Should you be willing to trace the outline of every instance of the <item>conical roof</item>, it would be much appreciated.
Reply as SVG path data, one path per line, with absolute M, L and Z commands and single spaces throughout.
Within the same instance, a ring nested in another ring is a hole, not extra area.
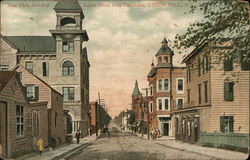
M 135 97 L 140 96 L 140 92 L 138 86 L 138 84 L 137 80 L 136 80 L 134 89 L 132 95 L 132 97 Z
M 168 47 L 168 43 L 165 37 L 164 38 L 161 43 L 162 45 L 160 49 L 158 51 L 155 56 L 164 55 L 173 55 L 174 54 L 172 50 Z
M 73 11 L 82 12 L 82 9 L 78 1 L 79 0 L 62 0 L 58 1 L 54 8 L 54 10 L 59 11 L 57 10 L 66 11 Z

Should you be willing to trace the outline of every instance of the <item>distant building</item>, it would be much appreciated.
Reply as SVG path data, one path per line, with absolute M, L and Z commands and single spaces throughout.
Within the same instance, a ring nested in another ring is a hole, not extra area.
M 84 135 L 87 135 L 88 129 L 87 115 L 89 102 L 89 64 L 87 54 L 87 49 L 83 47 L 83 42 L 88 40 L 88 36 L 85 30 L 82 29 L 82 22 L 84 18 L 84 15 L 81 7 L 77 0 L 64 0 L 57 2 L 54 8 L 57 18 L 55 30 L 50 30 L 51 36 L 1 36 L 0 41 L 0 70 L 10 70 L 18 64 L 20 64 L 32 73 L 43 80 L 57 91 L 63 95 L 64 104 L 63 102 L 64 110 L 68 110 L 67 124 L 68 127 L 67 132 L 70 134 L 76 132 L 79 128 Z
M 53 147 L 54 147 L 63 143 L 65 143 L 66 135 L 66 115 L 64 115 L 63 108 L 63 97 L 61 94 L 51 87 L 48 84 L 20 65 L 16 65 L 15 70 L 17 72 L 24 87 L 26 95 L 30 103 L 39 102 L 44 102 L 44 101 L 48 102 L 47 111 L 48 109 L 48 123 L 47 127 L 49 132 L 45 134 L 49 136 L 48 137 L 49 145 Z M 37 133 L 36 138 L 42 134 L 38 133 Z
M 132 110 L 134 111 L 135 117 L 135 122 L 132 126 L 134 127 L 135 131 L 138 131 L 142 133 L 142 132 L 146 134 L 147 133 L 148 121 L 148 115 L 147 117 L 148 110 L 147 105 L 149 100 L 149 96 L 148 99 L 145 95 L 143 96 L 139 89 L 137 80 L 135 83 L 135 86 L 132 95 Z
M 36 148 L 36 138 L 38 135 L 42 137 L 46 146 L 48 146 L 48 125 L 47 102 L 42 102 L 34 103 L 30 104 L 27 98 L 24 90 L 17 73 L 13 71 L 9 71 L 1 72 L 0 70 L 0 144 L 2 148 L 2 156 L 5 158 L 9 158 L 14 157 L 21 154 L 29 152 Z
M 96 113 L 97 106 L 97 102 L 91 102 L 89 105 L 89 124 L 90 122 L 89 127 L 90 135 L 94 134 L 96 133 L 97 125 L 96 127 L 97 123 L 97 114 L 96 116 L 97 112 Z
M 223 52 L 227 52 L 227 50 L 232 49 L 230 45 L 223 46 L 219 45 L 214 45 L 212 41 L 207 40 L 199 44 L 183 61 L 187 67 L 186 91 L 185 95 L 186 102 L 183 108 L 178 108 L 178 110 L 174 111 L 174 115 L 176 123 L 176 139 L 191 143 L 198 143 L 204 145 L 227 147 L 239 150 L 246 150 L 249 145 L 249 112 L 250 78 L 249 63 L 234 63 L 233 58 L 224 57 L 218 53 Z M 220 61 L 219 57 L 223 59 Z M 218 61 L 223 63 L 218 63 Z
M 185 71 L 185 67 L 178 67 L 173 65 L 173 58 L 174 54 L 172 50 L 168 47 L 168 43 L 165 37 L 160 44 L 162 45 L 156 54 L 157 64 L 152 63 L 151 67 L 152 67 L 148 75 L 149 88 L 149 96 L 151 100 L 149 101 L 150 123 L 150 129 L 156 128 L 160 129 L 161 136 L 174 136 L 174 121 L 172 118 L 172 113 L 175 109 L 179 108 L 183 108 L 185 95 L 185 78 L 186 80 Z

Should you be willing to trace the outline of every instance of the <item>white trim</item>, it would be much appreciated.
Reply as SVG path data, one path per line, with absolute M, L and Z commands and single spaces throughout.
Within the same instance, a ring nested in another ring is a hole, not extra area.
M 169 111 L 170 109 L 170 97 L 159 97 L 156 99 L 157 111 L 160 111 L 165 111 L 165 110 Z M 159 103 L 158 103 L 161 98 L 162 104 L 162 109 L 160 110 L 159 107 Z M 168 109 L 165 108 L 165 100 L 168 99 Z
M 159 78 L 161 79 L 157 79 L 156 82 L 156 91 L 159 92 L 170 92 L 170 86 L 171 88 L 170 79 L 168 78 Z M 164 83 L 166 79 L 168 82 L 168 87 L 166 91 L 164 88 Z M 162 90 L 159 90 L 159 80 L 161 80 Z
M 163 117 L 170 117 L 170 115 L 157 115 L 158 118 Z
M 177 93 L 181 93 L 184 94 L 184 78 L 176 78 L 176 91 Z M 182 80 L 183 90 L 182 91 L 178 90 L 178 80 Z

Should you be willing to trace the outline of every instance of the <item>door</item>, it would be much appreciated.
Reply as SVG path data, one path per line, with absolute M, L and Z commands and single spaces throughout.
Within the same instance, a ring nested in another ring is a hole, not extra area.
M 169 123 L 163 123 L 163 136 L 169 136 Z
M 6 157 L 7 155 L 7 103 L 5 102 L 1 102 L 0 100 L 0 145 L 1 143 L 0 155 L 1 153 L 3 157 Z

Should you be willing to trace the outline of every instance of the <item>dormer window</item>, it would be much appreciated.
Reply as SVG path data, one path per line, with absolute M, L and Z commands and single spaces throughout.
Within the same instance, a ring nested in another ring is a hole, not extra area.
M 64 41 L 62 47 L 63 52 L 73 52 L 74 50 L 74 42 L 72 41 Z
M 168 63 L 168 57 L 166 55 L 164 58 L 164 63 Z
M 162 57 L 158 57 L 158 63 L 162 63 Z

